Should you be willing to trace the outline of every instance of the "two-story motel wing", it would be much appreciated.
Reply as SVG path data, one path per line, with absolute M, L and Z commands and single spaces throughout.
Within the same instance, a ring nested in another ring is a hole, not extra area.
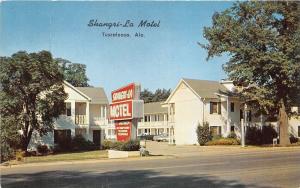
M 40 137 L 37 132 L 34 132 L 30 143 L 28 147 L 30 149 L 34 149 L 37 145 L 42 144 L 46 144 L 53 147 L 53 146 L 64 139 L 60 138 L 70 138 L 76 135 L 81 135 L 88 140 L 92 141 L 96 145 L 100 145 L 101 140 L 103 140 L 105 136 L 105 128 L 108 129 L 109 127 L 108 114 L 108 107 L 109 103 L 106 95 L 103 88 L 99 87 L 74 87 L 69 83 L 64 81 L 64 91 L 68 94 L 68 98 L 65 101 L 66 108 L 65 113 L 61 115 L 54 123 L 54 131 L 41 138 Z
M 226 136 L 231 132 L 235 132 L 239 137 L 241 132 L 241 120 L 244 114 L 243 110 L 244 106 L 243 102 L 237 97 L 235 95 L 236 89 L 231 81 L 220 81 L 222 82 L 213 81 L 190 79 L 181 79 L 167 100 L 165 101 L 164 106 L 168 107 L 169 120 L 172 120 L 169 125 L 174 128 L 174 137 L 176 145 L 191 144 L 198 144 L 197 142 L 196 127 L 204 122 L 208 122 L 211 130 L 214 134 Z M 289 121 L 289 125 L 290 132 L 296 136 L 300 137 L 300 120 L 292 117 Z M 250 110 L 247 113 L 247 120 L 249 124 L 261 125 L 265 124 L 266 117 L 261 116 L 256 118 Z M 271 122 L 276 127 L 277 123 L 275 122 Z

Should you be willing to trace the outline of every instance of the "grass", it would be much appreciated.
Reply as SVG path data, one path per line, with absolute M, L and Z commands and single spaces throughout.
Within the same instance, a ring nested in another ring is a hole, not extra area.
M 29 163 L 46 162 L 66 161 L 81 160 L 92 159 L 96 159 L 107 158 L 107 151 L 105 150 L 98 150 L 96 151 L 77 152 L 72 153 L 54 154 L 49 155 L 45 156 L 37 156 L 25 157 L 24 160 L 25 163 Z

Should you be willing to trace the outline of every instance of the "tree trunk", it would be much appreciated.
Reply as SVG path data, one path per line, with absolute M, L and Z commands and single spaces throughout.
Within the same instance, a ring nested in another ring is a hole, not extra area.
M 285 106 L 283 101 L 281 101 L 281 106 L 279 110 L 279 125 L 280 130 L 279 138 L 281 147 L 282 146 L 286 146 L 290 145 L 290 142 L 288 128 L 288 118 L 287 114 L 285 110 Z

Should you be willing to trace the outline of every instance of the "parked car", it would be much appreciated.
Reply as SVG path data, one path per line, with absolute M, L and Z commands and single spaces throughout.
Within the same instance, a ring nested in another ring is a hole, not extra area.
M 138 136 L 138 139 L 141 140 L 153 140 L 154 135 L 144 134 L 142 134 Z
M 163 141 L 168 141 L 169 139 L 169 135 L 166 133 L 162 133 L 164 134 L 157 135 L 153 137 L 153 140 L 158 142 Z

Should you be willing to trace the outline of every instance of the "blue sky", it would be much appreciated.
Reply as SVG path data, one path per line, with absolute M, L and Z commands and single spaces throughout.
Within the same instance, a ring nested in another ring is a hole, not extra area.
M 233 2 L 90 2 L 60 2 L 56 1 L 48 2 L 13 2 L 5 1 L 0 4 L 0 21 L 1 25 L 0 36 L 0 56 L 9 56 L 20 50 L 31 52 L 50 50 L 54 57 L 61 57 L 75 63 L 87 64 L 87 74 L 91 85 L 104 87 L 108 97 L 112 90 L 131 82 L 141 83 L 142 87 L 152 90 L 159 88 L 169 88 L 173 89 L 182 77 L 189 78 L 212 80 L 219 80 L 227 77 L 221 68 L 228 58 L 225 56 L 206 61 L 207 53 L 196 42 L 206 43 L 202 35 L 203 27 L 211 25 L 211 17 L 215 11 L 221 11 L 231 6 Z M 91 19 L 96 19 L 100 22 L 124 22 L 128 20 L 135 24 L 133 28 L 119 28 L 88 27 L 87 25 Z M 160 21 L 160 28 L 142 28 L 136 27 L 141 20 Z M 112 33 L 129 33 L 131 37 L 127 38 L 117 37 L 103 37 L 101 32 Z M 133 37 L 136 32 L 144 34 L 143 38 Z

